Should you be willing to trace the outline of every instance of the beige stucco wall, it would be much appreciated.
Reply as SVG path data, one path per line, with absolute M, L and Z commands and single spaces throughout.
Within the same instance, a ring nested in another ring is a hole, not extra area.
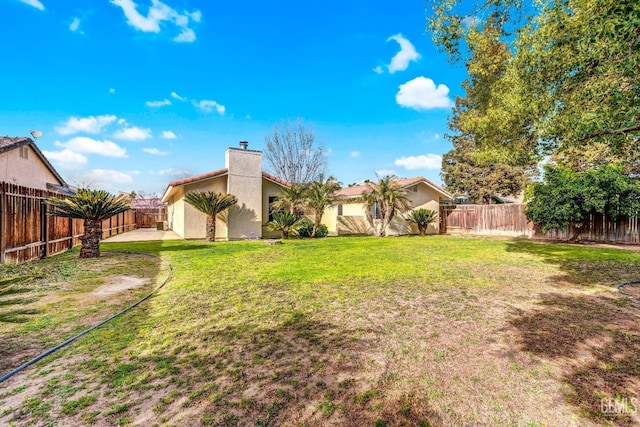
M 338 234 L 350 234 L 371 233 L 372 231 L 366 219 L 365 205 L 356 201 L 355 203 L 343 203 L 343 216 L 337 216 L 337 209 L 336 212 L 336 228 Z M 422 208 L 434 210 L 439 213 L 439 203 L 440 193 L 423 183 L 418 183 L 415 192 L 413 187 L 408 188 L 407 196 L 411 202 L 412 209 L 418 209 Z M 396 216 L 392 221 L 387 229 L 387 235 L 417 234 L 418 230 L 416 226 L 406 221 L 407 213 Z M 427 234 L 438 234 L 440 225 L 436 222 L 428 227 Z
M 229 210 L 228 233 L 228 239 L 233 240 L 260 237 L 262 233 L 263 204 L 262 187 L 263 183 L 262 170 L 262 153 L 258 151 L 229 148 L 225 154 L 225 160 L 228 171 L 228 192 L 238 199 L 238 204 Z
M 203 239 L 206 234 L 206 215 L 184 201 L 184 195 L 189 192 L 198 190 L 203 191 L 226 192 L 227 184 L 227 176 L 222 176 L 200 181 L 175 188 L 171 197 L 168 202 L 168 224 L 170 228 L 183 238 L 190 239 Z M 223 215 L 217 217 L 216 226 L 216 239 L 223 240 L 227 240 L 227 226 Z
M 46 184 L 49 183 L 60 185 L 62 184 L 42 161 L 33 149 L 27 145 L 28 154 L 26 159 L 20 156 L 20 147 L 10 151 L 0 154 L 0 181 L 8 182 L 28 187 L 47 190 Z
M 277 231 L 269 231 L 265 225 L 268 221 L 269 217 L 269 197 L 278 197 L 282 195 L 282 187 L 267 179 L 263 178 L 262 181 L 262 228 L 261 230 L 263 238 L 276 238 L 281 236 L 281 233 Z
M 327 208 L 323 214 L 321 223 L 327 226 L 328 232 L 330 236 L 338 235 L 337 227 L 338 221 L 337 215 L 338 211 L 338 206 L 334 204 L 334 206 Z

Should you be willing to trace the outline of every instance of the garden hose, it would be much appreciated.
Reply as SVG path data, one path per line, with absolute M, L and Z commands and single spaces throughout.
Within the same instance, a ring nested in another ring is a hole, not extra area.
M 618 285 L 617 286 L 618 292 L 623 295 L 629 297 L 634 301 L 638 303 L 640 303 L 640 298 L 636 298 L 632 295 L 625 292 L 624 292 L 622 288 L 627 285 L 635 285 L 640 284 L 640 280 L 635 280 L 637 281 L 631 281 L 622 283 Z
M 107 323 L 137 306 L 149 298 L 161 289 L 168 281 L 172 274 L 172 268 L 171 264 L 156 255 L 141 252 L 119 251 L 106 251 L 104 252 L 143 255 L 157 258 L 166 263 L 168 267 L 168 272 L 162 283 L 148 294 L 138 301 L 95 325 L 85 330 L 37 356 L 9 372 L 1 377 L 0 378 L 0 383 L 1 383 L 35 363 L 59 350 L 97 328 Z

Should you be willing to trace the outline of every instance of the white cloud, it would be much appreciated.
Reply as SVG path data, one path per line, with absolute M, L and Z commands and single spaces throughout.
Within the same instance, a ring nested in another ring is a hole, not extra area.
M 469 16 L 464 18 L 463 18 L 462 22 L 465 27 L 470 28 L 474 28 L 480 25 L 481 21 L 481 19 L 477 17 L 473 16 Z
M 186 11 L 181 14 L 174 9 L 158 0 L 152 0 L 146 16 L 142 15 L 138 10 L 138 5 L 131 0 L 110 0 L 111 3 L 122 8 L 129 25 L 142 32 L 161 33 L 161 23 L 166 22 L 173 23 L 181 32 L 172 39 L 177 42 L 193 42 L 196 38 L 195 32 L 190 27 L 191 22 L 198 23 L 201 19 L 201 14 L 198 10 L 191 12 Z
M 183 42 L 188 43 L 192 42 L 196 40 L 196 36 L 194 31 L 190 28 L 183 28 L 181 33 L 177 36 L 172 39 L 176 42 Z
M 158 175 L 167 175 L 173 177 L 185 177 L 190 175 L 190 172 L 186 170 L 179 170 L 172 168 L 168 168 L 166 169 L 162 169 L 157 172 Z
M 148 101 L 146 102 L 146 106 L 154 108 L 170 105 L 171 105 L 171 101 L 167 99 L 165 99 L 161 101 Z
M 454 104 L 448 96 L 449 88 L 443 84 L 436 86 L 433 80 L 420 76 L 399 86 L 399 90 L 396 96 L 396 100 L 399 105 L 417 110 L 425 110 L 437 108 L 450 108 Z
M 64 149 L 60 151 L 43 151 L 44 156 L 48 159 L 56 164 L 56 166 L 62 169 L 75 169 L 81 167 L 87 163 L 87 157 L 81 154 L 72 151 L 68 149 Z
M 359 157 L 361 153 L 358 151 L 352 151 L 350 154 L 351 157 L 355 158 Z
M 394 40 L 399 44 L 401 49 L 392 59 L 389 65 L 387 66 L 389 73 L 394 73 L 397 71 L 403 71 L 407 69 L 411 61 L 417 61 L 420 57 L 412 43 L 408 39 L 404 38 L 401 33 L 388 37 L 387 41 Z
M 103 141 L 99 141 L 88 137 L 75 137 L 65 142 L 56 141 L 55 145 L 74 152 L 79 153 L 96 154 L 108 157 L 127 158 L 126 150 L 115 143 L 107 140 Z
M 93 170 L 80 174 L 74 178 L 76 182 L 89 183 L 91 187 L 113 191 L 114 190 L 121 190 L 117 185 L 129 184 L 133 182 L 133 177 L 129 174 L 115 170 L 101 169 L 93 169 Z
M 195 103 L 196 107 L 197 107 L 202 110 L 209 113 L 213 111 L 214 107 L 218 114 L 222 115 L 224 114 L 226 110 L 225 106 L 220 104 L 215 101 L 211 100 L 202 100 L 197 103 Z
M 382 67 L 380 66 L 375 66 L 377 67 L 373 68 L 373 71 L 378 74 L 382 74 L 384 71 Z
M 75 17 L 69 26 L 69 30 L 73 32 L 74 32 L 78 31 L 80 24 L 80 19 L 76 17 Z
M 116 121 L 117 117 L 114 115 L 102 115 L 100 116 L 91 116 L 84 118 L 71 117 L 64 125 L 55 127 L 55 130 L 62 135 L 68 135 L 82 132 L 92 134 L 97 134 L 101 132 L 102 128 Z
M 46 10 L 45 9 L 44 5 L 38 0 L 18 0 L 26 4 L 38 9 L 42 11 Z
M 183 102 L 187 100 L 187 98 L 181 96 L 174 91 L 175 92 L 171 92 L 171 97 L 178 100 L 183 101 Z
M 425 155 L 413 156 L 402 157 L 395 160 L 394 164 L 397 166 L 401 166 L 408 170 L 423 169 L 432 169 L 436 170 L 441 168 L 442 162 L 442 157 L 439 155 L 430 153 Z
M 168 153 L 169 152 L 164 152 L 159 150 L 155 148 L 143 148 L 142 151 L 153 155 L 167 155 Z
M 176 139 L 177 137 L 175 133 L 171 131 L 163 131 L 162 134 L 162 138 L 165 139 Z
M 119 139 L 133 141 L 140 141 L 148 139 L 152 137 L 151 129 L 145 129 L 134 126 L 122 129 L 113 134 L 113 137 Z
M 114 94 L 116 93 L 116 89 L 114 88 L 110 88 L 109 91 L 110 94 Z
M 375 172 L 378 177 L 383 177 L 389 175 L 397 175 L 397 174 L 395 170 L 387 169 L 379 169 L 381 170 L 376 170 Z

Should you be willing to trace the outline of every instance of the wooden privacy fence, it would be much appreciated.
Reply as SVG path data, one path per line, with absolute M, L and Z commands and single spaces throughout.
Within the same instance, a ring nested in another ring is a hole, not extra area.
M 490 235 L 531 238 L 549 240 L 569 240 L 574 234 L 574 229 L 567 227 L 564 232 L 557 230 L 550 230 L 544 233 L 540 227 L 528 221 L 524 213 L 525 204 L 501 204 L 497 205 L 445 205 L 440 207 L 440 233 Z M 580 239 L 586 241 L 631 244 L 640 244 L 639 229 L 639 218 L 620 217 L 614 220 L 600 214 L 594 214 L 582 225 Z
M 47 205 L 43 202 L 49 197 L 64 198 L 64 196 L 51 191 L 29 188 L 9 183 L 4 182 L 0 184 L 0 263 L 11 262 L 19 263 L 38 258 L 46 257 L 67 250 L 80 243 L 79 237 L 84 233 L 84 224 L 83 220 L 56 217 L 48 214 Z M 102 222 L 103 238 L 134 229 L 135 225 L 135 212 L 130 210 L 114 216 Z
M 157 208 L 138 208 L 134 209 L 136 216 L 136 220 L 135 218 L 137 228 L 155 228 L 157 222 L 162 222 L 167 220 L 167 207 L 159 207 Z

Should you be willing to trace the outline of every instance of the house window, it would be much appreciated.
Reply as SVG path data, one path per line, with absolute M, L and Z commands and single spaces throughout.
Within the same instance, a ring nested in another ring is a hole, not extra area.
M 343 216 L 343 204 L 341 203 L 337 205 L 337 215 L 339 216 Z
M 380 208 L 379 204 L 376 202 L 371 206 L 370 211 L 373 219 L 381 219 L 381 215 Z
M 412 185 L 412 191 L 415 193 L 419 192 L 418 191 L 418 185 L 414 185 L 413 187 Z
M 21 147 L 20 148 L 20 157 L 26 159 L 28 159 L 28 152 L 29 154 L 28 148 L 27 146 L 23 146 Z
M 274 209 L 273 205 L 279 198 L 276 196 L 269 196 L 268 200 L 269 206 L 268 212 L 269 212 L 268 216 L 268 220 L 269 222 L 273 220 L 273 214 L 279 211 Z

